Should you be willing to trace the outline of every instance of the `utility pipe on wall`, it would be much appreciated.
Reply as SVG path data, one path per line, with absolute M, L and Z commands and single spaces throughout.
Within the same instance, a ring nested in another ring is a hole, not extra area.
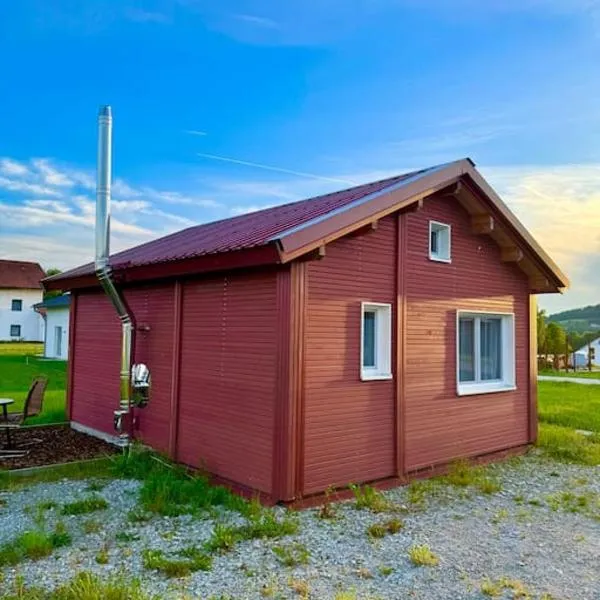
M 112 116 L 110 106 L 102 106 L 99 112 L 98 121 L 98 140 L 96 208 L 95 247 L 95 271 L 99 282 L 115 308 L 121 322 L 122 335 L 121 341 L 120 382 L 120 395 L 119 410 L 114 413 L 114 422 L 122 444 L 126 446 L 129 442 L 129 436 L 126 426 L 124 429 L 124 420 L 130 416 L 131 409 L 130 384 L 133 320 L 125 302 L 114 284 L 109 263 L 110 243 L 111 164 L 112 142 Z

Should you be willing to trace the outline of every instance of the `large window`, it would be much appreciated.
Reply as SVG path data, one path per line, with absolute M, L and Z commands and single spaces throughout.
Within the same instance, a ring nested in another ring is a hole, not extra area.
M 19 325 L 11 325 L 10 328 L 10 336 L 13 337 L 21 337 L 21 326 Z
M 12 299 L 11 306 L 11 310 L 14 311 L 22 311 L 22 300 L 20 299 Z
M 474 313 L 458 311 L 457 321 L 457 391 L 459 395 L 475 394 L 515 389 L 514 315 L 510 314 Z
M 391 304 L 361 303 L 361 380 L 386 379 L 392 378 L 391 369 Z

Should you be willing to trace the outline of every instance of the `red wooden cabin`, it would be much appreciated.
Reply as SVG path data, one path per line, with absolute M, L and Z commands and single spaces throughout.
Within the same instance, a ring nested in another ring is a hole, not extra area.
M 183 464 L 205 467 L 220 478 L 281 502 L 304 498 L 333 486 L 398 478 L 463 457 L 474 457 L 525 446 L 536 439 L 536 294 L 562 291 L 569 282 L 479 174 L 470 160 L 461 160 L 347 190 L 191 228 L 112 256 L 111 267 L 136 320 L 134 360 L 148 364 L 153 377 L 152 398 L 146 408 L 136 409 L 135 436 Z M 72 290 L 68 411 L 72 425 L 97 434 L 112 435 L 112 416 L 119 399 L 119 321 L 96 281 L 92 264 L 46 279 L 46 287 Z

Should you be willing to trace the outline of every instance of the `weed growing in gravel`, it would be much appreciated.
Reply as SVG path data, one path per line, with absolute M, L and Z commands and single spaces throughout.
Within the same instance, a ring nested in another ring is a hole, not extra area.
M 416 566 L 437 566 L 439 563 L 439 558 L 431 550 L 428 545 L 412 545 L 408 551 L 408 555 L 411 562 Z
M 91 492 L 98 492 L 103 490 L 106 486 L 107 481 L 99 480 L 92 480 L 94 481 L 90 481 L 86 489 Z
M 509 512 L 507 509 L 503 508 L 499 510 L 492 516 L 491 521 L 492 524 L 498 524 L 508 519 L 509 517 Z
M 426 508 L 430 499 L 439 496 L 442 489 L 441 482 L 439 479 L 431 478 L 432 479 L 420 480 L 415 480 L 411 482 L 407 489 L 407 500 L 413 508 L 420 510 Z
M 331 501 L 331 496 L 334 490 L 329 486 L 325 491 L 325 498 L 323 503 L 318 512 L 318 517 L 321 519 L 327 519 L 331 520 L 337 518 L 337 511 Z
M 581 490 L 581 493 L 575 493 L 571 491 L 567 491 L 557 492 L 548 496 L 546 500 L 550 508 L 555 511 L 560 511 L 574 513 L 580 513 L 595 519 L 600 519 L 600 494 L 590 490 Z
M 505 577 L 494 580 L 487 578 L 482 581 L 480 585 L 480 590 L 482 594 L 491 597 L 498 597 L 503 595 L 505 591 L 510 590 L 512 594 L 512 599 L 521 599 L 530 600 L 532 597 L 530 593 L 523 582 Z
M 132 523 L 144 523 L 150 521 L 153 517 L 152 513 L 149 512 L 140 508 L 134 508 L 128 512 L 127 517 L 128 521 Z
M 440 479 L 456 487 L 475 487 L 481 492 L 485 494 L 491 494 L 496 493 L 502 489 L 501 485 L 498 481 L 487 476 L 484 468 L 480 466 L 474 466 L 465 460 L 459 460 L 452 465 L 447 475 Z
M 368 485 L 360 486 L 354 484 L 350 484 L 350 488 L 355 496 L 355 508 L 360 509 L 366 509 L 376 513 L 387 512 L 391 512 L 397 510 L 399 507 L 385 497 L 383 493 Z
M 370 538 L 381 538 L 388 534 L 396 534 L 405 526 L 402 520 L 395 518 L 380 523 L 376 523 L 367 528 L 367 533 Z
M 380 567 L 379 565 L 378 571 L 382 576 L 386 577 L 390 575 L 394 572 L 394 568 L 390 566 L 385 565 L 381 565 Z
M 72 539 L 60 521 L 53 532 L 47 532 L 42 529 L 27 531 L 10 541 L 0 547 L 0 567 L 10 565 L 15 565 L 27 559 L 34 560 L 38 560 L 51 555 L 54 549 L 69 545 Z
M 145 549 L 142 553 L 143 566 L 147 569 L 159 571 L 168 577 L 184 577 L 189 575 L 193 572 L 201 570 L 206 571 L 210 570 L 212 566 L 212 561 L 211 557 L 195 548 L 191 547 L 179 552 L 180 559 L 167 558 L 161 550 L 157 550 Z
M 63 505 L 61 512 L 64 515 L 78 515 L 87 514 L 98 511 L 107 509 L 109 505 L 105 499 L 98 495 L 93 495 L 87 498 Z
M 212 536 L 205 544 L 205 549 L 210 553 L 220 552 L 223 553 L 231 551 L 240 538 L 239 528 L 219 523 L 216 523 L 213 529 Z
M 108 548 L 105 544 L 97 553 L 95 557 L 95 560 L 97 564 L 99 564 L 103 565 L 108 564 L 109 560 L 109 557 Z
M 276 577 L 271 577 L 268 582 L 264 583 L 262 587 L 260 592 L 263 597 L 274 597 L 278 590 L 278 583 Z
M 278 561 L 283 565 L 289 567 L 294 567 L 300 565 L 308 564 L 310 556 L 310 552 L 306 546 L 300 543 L 293 543 L 295 544 L 275 546 L 271 549 L 276 556 Z
M 309 597 L 310 587 L 307 581 L 295 579 L 291 577 L 288 581 L 288 586 L 298 595 L 305 600 Z
M 139 495 L 141 507 L 146 511 L 167 516 L 175 516 L 188 513 L 192 514 L 205 511 L 214 506 L 221 506 L 244 514 L 248 507 L 249 503 L 223 486 L 211 485 L 207 476 L 191 474 L 183 468 L 172 464 L 148 451 L 134 449 L 113 462 L 115 473 L 121 476 L 139 479 L 143 482 Z
M 82 529 L 85 534 L 91 534 L 100 532 L 102 529 L 102 525 L 99 521 L 92 519 L 88 519 L 82 523 Z
M 115 536 L 116 541 L 125 543 L 140 540 L 139 535 L 129 532 L 118 532 Z
M 537 443 L 538 447 L 542 448 L 547 456 L 559 461 L 571 463 L 577 463 L 587 465 L 600 465 L 600 435 L 585 436 L 572 429 L 556 425 L 541 423 L 539 429 L 539 434 Z
M 99 577 L 90 573 L 81 572 L 68 583 L 51 592 L 38 588 L 26 588 L 21 578 L 16 578 L 13 589 L 6 594 L 0 594 L 0 600 L 160 600 L 160 596 L 151 596 L 142 591 L 139 580 L 127 580 L 122 576 L 114 576 L 107 579 Z

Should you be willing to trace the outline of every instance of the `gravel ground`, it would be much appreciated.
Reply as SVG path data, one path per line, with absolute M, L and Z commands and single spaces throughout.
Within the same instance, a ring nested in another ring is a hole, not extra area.
M 279 540 L 255 540 L 239 543 L 232 552 L 215 557 L 211 572 L 198 572 L 184 579 L 170 580 L 142 566 L 141 552 L 148 547 L 170 552 L 205 541 L 211 534 L 215 519 L 240 521 L 239 515 L 222 513 L 201 519 L 187 515 L 172 518 L 154 517 L 146 523 L 129 523 L 127 513 L 136 506 L 139 482 L 115 480 L 96 493 L 89 490 L 90 481 L 65 481 L 53 484 L 42 484 L 0 494 L 0 543 L 9 542 L 18 533 L 36 526 L 31 505 L 51 501 L 61 504 L 99 493 L 110 503 L 110 510 L 79 516 L 60 516 L 60 507 L 45 511 L 48 528 L 61 519 L 73 537 L 73 546 L 58 549 L 50 558 L 5 569 L 3 586 L 7 587 L 19 572 L 27 582 L 49 588 L 71 578 L 77 571 L 86 570 L 102 574 L 121 573 L 142 578 L 145 589 L 166 599 L 195 598 L 298 598 L 306 585 L 310 599 L 334 599 L 339 591 L 354 592 L 359 599 L 482 599 L 481 582 L 503 578 L 522 582 L 534 599 L 600 599 L 600 468 L 556 464 L 531 456 L 490 467 L 489 472 L 501 482 L 501 492 L 487 496 L 472 488 L 445 487 L 422 508 L 400 515 L 405 525 L 401 532 L 373 541 L 366 534 L 367 527 L 395 516 L 356 509 L 351 501 L 335 504 L 336 518 L 332 520 L 319 519 L 317 508 L 300 512 L 298 534 Z M 294 567 L 281 566 L 272 550 L 275 545 L 303 544 L 310 553 L 308 564 Z M 415 567 L 408 558 L 408 549 L 415 544 L 427 544 L 439 559 L 437 567 Z M 408 505 L 407 488 L 399 488 L 384 493 L 391 502 Z M 95 533 L 85 533 L 83 523 L 95 519 L 101 529 Z M 124 531 L 135 534 L 138 539 L 120 543 L 114 536 Z M 108 564 L 97 564 L 96 555 L 103 548 L 108 551 Z M 553 503 L 564 491 L 586 499 L 578 500 L 569 495 Z M 505 588 L 503 598 L 522 597 Z

